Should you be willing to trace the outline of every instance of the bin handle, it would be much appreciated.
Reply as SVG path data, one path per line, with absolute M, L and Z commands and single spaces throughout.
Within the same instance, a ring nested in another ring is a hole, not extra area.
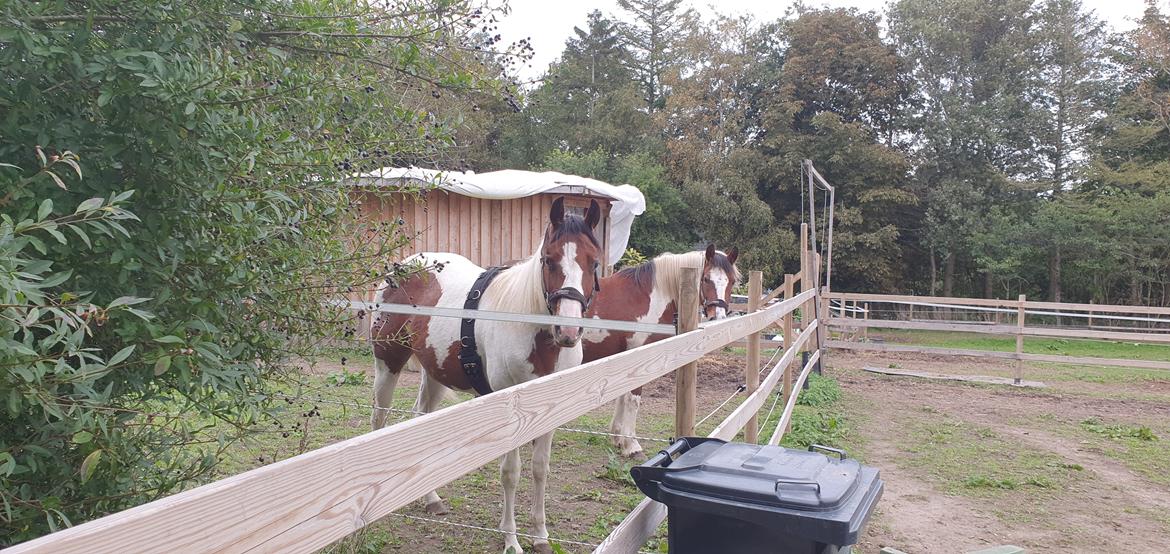
M 817 481 L 793 479 L 785 479 L 781 478 L 776 480 L 774 485 L 776 496 L 781 496 L 780 491 L 781 485 L 785 484 L 794 485 L 801 485 L 814 486 L 817 497 L 820 498 L 821 492 L 821 484 Z
M 848 457 L 844 450 L 816 444 L 811 444 L 808 449 L 809 452 L 814 452 L 818 450 L 822 450 L 838 454 L 840 460 L 844 460 Z

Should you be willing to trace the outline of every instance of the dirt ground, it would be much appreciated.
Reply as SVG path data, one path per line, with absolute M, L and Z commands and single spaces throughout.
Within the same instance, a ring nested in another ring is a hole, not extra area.
M 887 488 L 859 549 L 868 553 L 889 545 L 907 552 L 963 552 L 1005 544 L 1021 546 L 1032 552 L 1170 552 L 1170 447 L 1170 377 L 1136 378 L 1123 369 L 1097 371 L 1094 382 L 1068 378 L 1068 370 L 1041 366 L 1026 367 L 1030 380 L 1040 376 L 1047 388 L 1031 389 L 883 376 L 861 371 L 865 367 L 896 367 L 957 374 L 1005 375 L 1013 369 L 1002 361 L 884 353 L 854 354 L 837 351 L 827 361 L 849 398 L 846 410 L 852 426 L 851 440 L 866 462 L 880 467 Z M 1157 437 L 1151 441 L 1128 437 L 1144 427 Z
M 1011 362 L 905 354 L 830 352 L 825 373 L 838 381 L 845 396 L 836 406 L 846 427 L 836 444 L 882 472 L 886 492 L 855 551 L 871 554 L 888 545 L 909 553 L 964 552 L 1011 543 L 1035 552 L 1170 552 L 1170 375 L 1132 370 L 1029 365 L 1024 377 L 1046 383 L 1046 388 L 1034 389 L 884 376 L 862 371 L 864 367 L 915 369 L 957 374 L 1012 375 Z M 554 444 L 548 498 L 548 525 L 554 542 L 562 552 L 590 552 L 643 496 L 628 479 L 629 466 L 640 461 L 618 457 L 604 436 L 558 430 Z M 502 496 L 495 462 L 439 490 L 452 510 L 439 518 L 451 526 L 413 518 L 430 518 L 419 501 L 331 549 L 338 552 L 499 552 L 504 541 L 493 530 L 499 523 Z M 735 392 L 742 381 L 743 356 L 727 351 L 700 361 L 697 414 L 701 419 L 730 397 L 736 397 L 698 427 L 700 435 L 710 431 L 744 396 Z M 674 405 L 674 381 L 668 376 L 646 386 L 637 435 L 663 440 L 671 435 Z M 517 522 L 522 532 L 530 531 L 530 453 L 526 447 L 517 501 Z M 324 443 L 366 431 L 367 414 L 359 411 L 339 420 Z M 607 430 L 613 406 L 605 406 L 570 423 L 571 428 Z M 413 401 L 419 376 L 408 372 L 401 378 L 395 406 L 406 409 Z M 643 551 L 665 552 L 665 540 L 653 540 Z M 368 384 L 352 387 L 352 399 L 368 394 Z M 326 362 L 314 371 L 319 376 L 338 368 Z M 660 449 L 665 442 L 642 441 L 648 451 Z

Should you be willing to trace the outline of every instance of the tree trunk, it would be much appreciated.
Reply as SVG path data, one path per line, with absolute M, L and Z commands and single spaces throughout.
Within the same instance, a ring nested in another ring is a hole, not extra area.
M 994 297 L 994 274 L 989 270 L 984 273 L 985 280 L 984 281 L 984 297 L 989 299 Z M 987 314 L 987 321 L 993 321 L 998 324 L 999 312 L 992 312 Z
M 954 275 L 956 262 L 954 253 L 948 253 L 944 272 L 943 296 L 949 297 L 953 296 Z
M 1049 259 L 1049 300 L 1052 302 L 1060 302 L 1062 297 L 1062 288 L 1061 284 L 1062 278 L 1062 255 L 1060 246 L 1054 246 L 1050 252 Z
M 1130 290 L 1130 305 L 1141 305 L 1141 298 L 1142 288 L 1139 276 L 1136 271 L 1131 275 Z
M 936 296 L 937 286 L 937 264 L 934 250 L 931 248 L 930 257 L 930 296 Z

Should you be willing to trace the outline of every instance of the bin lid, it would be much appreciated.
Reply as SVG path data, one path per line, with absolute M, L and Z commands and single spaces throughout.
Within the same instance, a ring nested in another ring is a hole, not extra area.
M 782 447 L 711 441 L 700 444 L 681 455 L 672 463 L 662 479 L 662 484 L 674 490 L 751 504 L 810 511 L 835 510 L 850 499 L 861 480 L 861 466 L 856 460 L 845 458 L 830 458 L 821 453 L 790 449 Z

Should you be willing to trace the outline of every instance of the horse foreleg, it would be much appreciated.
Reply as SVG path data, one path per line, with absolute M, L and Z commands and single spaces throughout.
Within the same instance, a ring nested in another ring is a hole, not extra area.
M 623 456 L 632 457 L 640 456 L 643 450 L 640 444 L 635 438 L 637 416 L 641 402 L 641 387 L 633 391 L 620 396 L 615 404 L 615 412 L 610 428 L 612 445 L 620 451 Z
M 396 369 L 380 358 L 375 358 L 374 399 L 374 405 L 371 416 L 371 425 L 373 431 L 384 427 L 388 410 L 392 405 L 394 392 L 401 370 L 401 364 Z
M 419 392 L 414 408 L 415 412 L 430 413 L 439 405 L 446 391 L 445 386 L 431 378 L 430 374 L 423 369 Z M 425 508 L 428 513 L 435 515 L 442 515 L 447 514 L 449 510 L 435 490 L 425 496 Z
M 553 433 L 551 432 L 537 438 L 534 442 L 533 449 L 532 465 L 534 489 L 533 498 L 533 517 L 534 535 L 540 538 L 534 539 L 534 551 L 544 554 L 551 554 L 552 550 L 548 540 L 549 535 L 546 523 L 545 504 L 545 499 L 547 480 L 549 473 Z
M 500 526 L 501 531 L 505 532 L 505 553 L 522 554 L 523 550 L 518 541 L 516 534 L 517 529 L 515 519 L 515 495 L 521 469 L 519 448 L 506 453 L 501 462 L 501 481 L 504 491 L 503 511 Z

